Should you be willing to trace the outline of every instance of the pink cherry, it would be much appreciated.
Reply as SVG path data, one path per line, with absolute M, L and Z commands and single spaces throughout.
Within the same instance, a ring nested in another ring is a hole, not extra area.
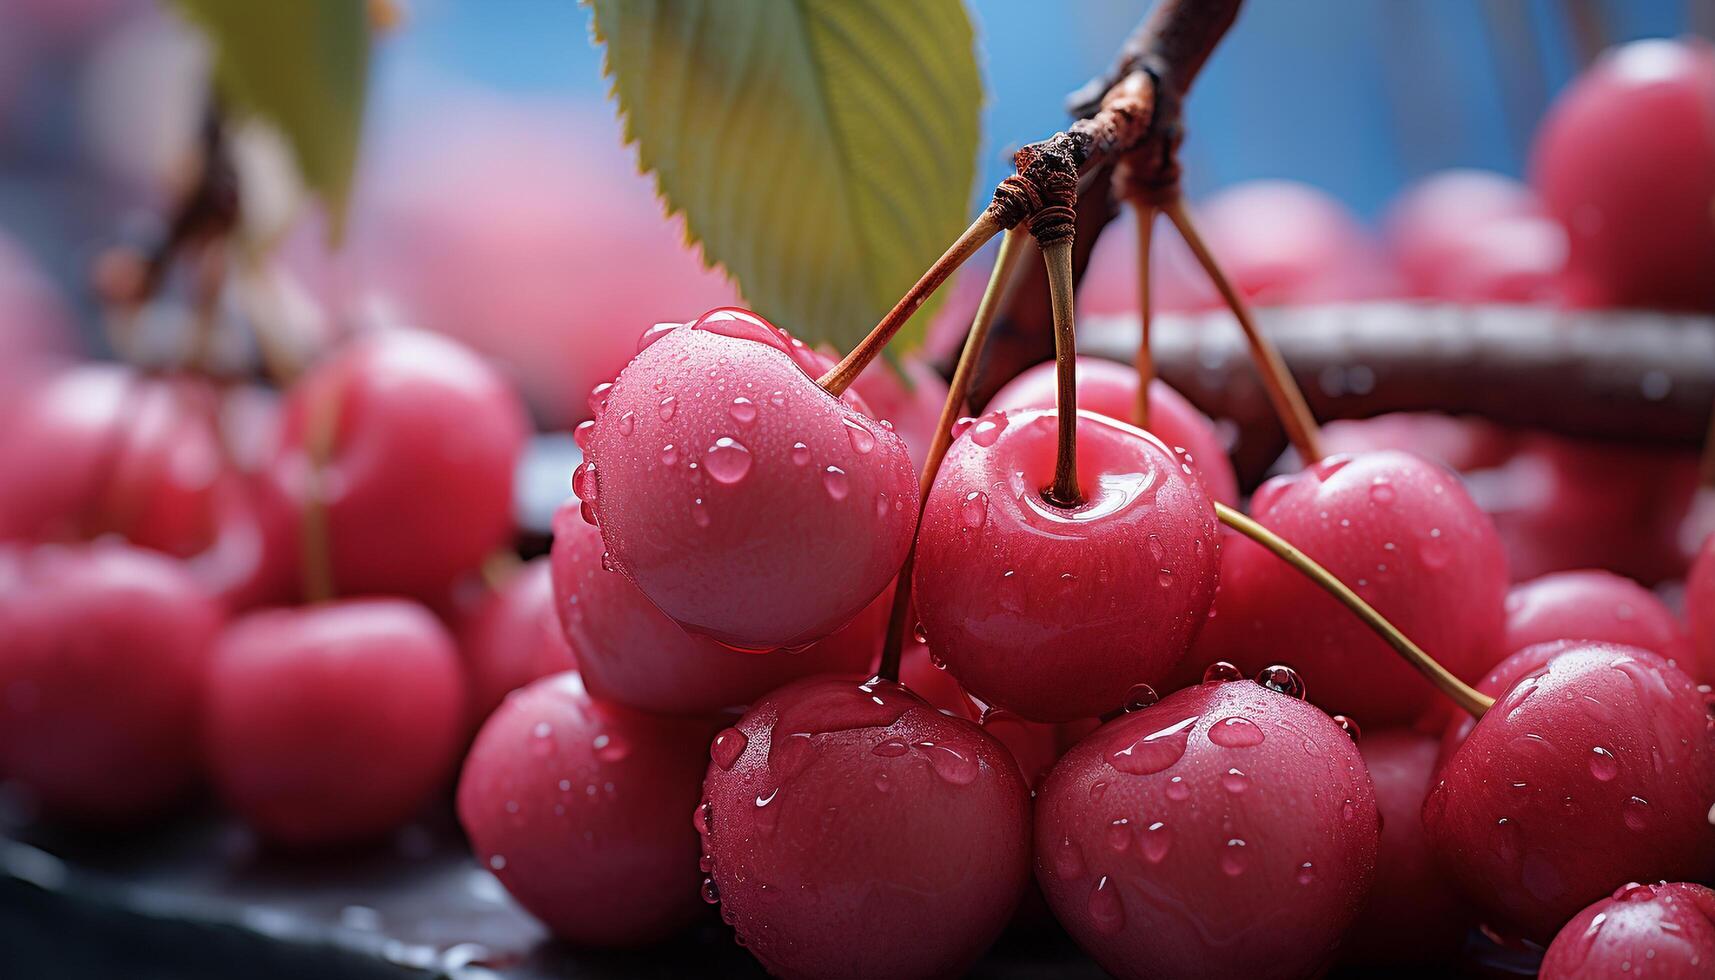
M 1387 239 L 1408 289 L 1414 295 L 1464 303 L 1493 302 L 1528 303 L 1558 298 L 1567 251 L 1567 231 L 1549 216 L 1529 186 L 1505 175 L 1481 170 L 1457 169 L 1438 172 L 1412 185 L 1392 203 L 1386 221 Z
M 1599 569 L 1554 573 L 1513 587 L 1506 600 L 1505 651 L 1516 652 L 1528 646 L 1560 639 L 1599 641 L 1642 648 L 1691 669 L 1690 648 L 1672 611 L 1654 594 L 1631 580 Z
M 1055 467 L 1057 420 L 1053 411 L 1022 410 L 984 414 L 953 444 L 937 476 L 924 515 L 915 567 L 916 604 L 930 643 L 969 692 L 986 703 L 1037 721 L 1063 721 L 1096 716 L 1121 707 L 1135 684 L 1160 685 L 1184 655 L 1215 591 L 1220 539 L 1211 503 L 1194 471 L 1155 437 L 1090 411 L 1078 413 L 1079 479 L 1086 500 L 1070 509 L 1048 503 L 1043 495 Z
M 465 616 L 458 631 L 460 653 L 467 677 L 471 724 L 478 727 L 511 692 L 539 678 L 576 668 L 576 661 L 561 630 L 556 612 L 548 558 L 541 557 L 523 564 L 496 590 L 488 591 Z
M 1656 884 L 1629 883 L 1585 908 L 1559 931 L 1543 957 L 1538 980 L 1575 980 L 1633 975 L 1658 980 L 1702 980 L 1715 964 L 1715 891 L 1697 883 L 1665 882 Z
M 917 509 L 917 480 L 904 442 L 855 403 L 831 397 L 805 370 L 815 357 L 778 329 L 745 310 L 719 310 L 655 338 L 596 399 L 598 411 L 575 488 L 599 524 L 613 565 L 681 626 L 738 648 L 758 650 L 798 646 L 823 638 L 852 620 L 895 576 L 910 545 Z
M 1058 763 L 1037 795 L 1035 834 L 1037 877 L 1060 923 L 1105 970 L 1121 978 L 1313 976 L 1330 964 L 1340 938 L 1357 914 L 1375 874 L 1379 819 L 1369 777 L 1353 740 L 1317 708 L 1248 680 L 1197 685 L 1107 724 L 1079 743 Z
M 1150 386 L 1150 432 L 1166 445 L 1185 455 L 1200 475 L 1211 498 L 1236 507 L 1238 500 L 1237 480 L 1225 447 L 1210 421 L 1175 390 L 1157 378 Z M 1134 422 L 1138 375 L 1132 367 L 1099 358 L 1079 357 L 1077 361 L 1078 407 L 1129 424 Z M 1050 361 L 1029 368 L 997 392 L 986 407 L 989 412 L 1018 409 L 1052 409 L 1056 406 L 1057 386 L 1054 362 Z

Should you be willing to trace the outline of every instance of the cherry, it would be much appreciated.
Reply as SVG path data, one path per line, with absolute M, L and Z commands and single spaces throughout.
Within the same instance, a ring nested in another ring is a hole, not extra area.
M 971 722 L 939 712 L 899 684 L 821 678 L 798 681 L 767 696 L 715 740 L 695 822 L 703 837 L 706 899 L 721 903 L 723 917 L 772 975 L 781 977 L 936 977 L 962 975 L 1000 933 L 1026 890 L 1030 856 L 1028 791 L 1007 749 Z
M 454 640 L 427 609 L 402 599 L 355 599 L 317 605 L 255 612 L 236 620 L 219 640 L 210 670 L 204 744 L 214 784 L 225 801 L 256 830 L 271 840 L 294 847 L 359 842 L 387 832 L 411 817 L 439 787 L 453 765 L 465 734 L 466 693 Z
M 1696 676 L 1706 680 L 1715 679 L 1715 534 L 1705 539 L 1687 578 L 1685 602 Z
M 575 671 L 541 679 L 513 693 L 485 724 L 465 762 L 458 789 L 458 815 L 480 862 L 491 870 L 517 901 L 560 937 L 580 945 L 630 947 L 665 939 L 691 921 L 699 910 L 696 882 L 697 838 L 685 818 L 698 801 L 697 783 L 715 725 L 703 719 L 664 719 L 590 697 Z
M 1543 956 L 1539 980 L 1573 980 L 1632 975 L 1659 980 L 1697 980 L 1708 976 L 1715 959 L 1715 891 L 1699 884 L 1685 882 L 1642 884 L 1633 882 L 1585 908 L 1559 931 Z
M 1569 270 L 1583 294 L 1577 298 L 1589 305 L 1715 309 L 1715 280 L 1707 272 L 1715 263 L 1715 225 L 1709 220 L 1709 201 L 1715 197 L 1715 47 L 1698 38 L 1640 40 L 1607 51 L 1559 96 L 1538 129 L 1532 150 L 1532 182 L 1570 235 Z
M 643 348 L 612 385 L 591 396 L 598 416 L 584 437 L 586 460 L 573 482 L 590 515 L 597 518 L 613 565 L 680 626 L 738 648 L 760 650 L 798 646 L 823 638 L 850 621 L 888 585 L 906 556 L 917 515 L 917 479 L 901 437 L 875 421 L 860 401 L 836 398 L 818 386 L 805 367 L 822 361 L 754 313 L 716 310 L 688 325 L 650 332 Z
M 1105 970 L 1119 977 L 1292 977 L 1316 975 L 1332 960 L 1337 942 L 1357 914 L 1376 871 L 1379 819 L 1369 777 L 1353 740 L 1319 709 L 1250 681 L 1201 683 L 1109 723 L 1079 743 L 1056 766 L 1037 795 L 1035 834 L 1037 877 L 1059 921 Z
M 1342 963 L 1373 968 L 1446 962 L 1457 955 L 1472 921 L 1461 896 L 1437 867 L 1425 839 L 1420 812 L 1432 780 L 1438 740 L 1431 736 L 1398 729 L 1364 733 L 1358 745 L 1371 777 L 1382 822 L 1375 883 L 1363 909 L 1348 932 L 1341 954 Z
M 1386 451 L 1328 458 L 1303 471 L 1267 481 L 1252 498 L 1252 516 L 1332 572 L 1456 675 L 1471 679 L 1500 657 L 1507 575 L 1500 541 L 1489 519 L 1474 504 L 1454 475 L 1410 453 Z M 1230 661 L 1249 671 L 1275 660 L 1292 665 L 1303 674 L 1313 700 L 1327 710 L 1352 714 L 1375 726 L 1409 723 L 1432 703 L 1434 689 L 1359 620 L 1286 563 L 1247 539 L 1231 542 L 1222 560 L 1221 590 L 1190 662 Z
M 1715 873 L 1715 836 L 1709 832 L 1709 812 L 1715 800 L 1715 736 L 1703 698 L 1691 678 L 1651 652 L 1611 644 L 1580 642 L 1522 650 L 1495 672 L 1511 686 L 1480 685 L 1497 699 L 1448 758 L 1423 808 L 1425 831 L 1438 860 L 1494 925 L 1517 927 L 1526 937 L 1543 942 L 1583 906 L 1629 880 L 1705 878 Z
M 201 711 L 201 686 L 210 647 L 220 627 L 220 609 L 176 562 L 160 555 L 109 541 L 85 546 L 0 547 L 0 777 L 16 781 L 34 795 L 50 815 L 108 825 L 153 815 L 182 796 L 199 772 L 197 728 Z
M 659 610 L 624 576 L 604 569 L 601 533 L 579 517 L 577 501 L 570 501 L 555 515 L 552 569 L 555 605 L 566 642 L 575 654 L 585 683 L 596 697 L 644 710 L 677 715 L 700 714 L 747 703 L 791 680 L 818 673 L 867 676 L 880 649 L 892 591 L 884 593 L 853 622 L 802 651 L 758 655 L 734 651 L 706 637 L 688 633 Z
M 1391 413 L 1360 420 L 1336 420 L 1322 427 L 1322 446 L 1327 455 L 1350 454 L 1380 450 L 1406 450 L 1461 473 L 1492 468 L 1504 464 L 1513 452 L 1513 435 L 1505 429 L 1477 417 L 1456 417 L 1431 413 Z
M 870 407 L 876 417 L 892 425 L 909 450 L 914 468 L 920 473 L 939 424 L 941 411 L 948 393 L 947 382 L 921 357 L 907 356 L 896 366 L 886 361 L 879 361 L 865 370 L 853 385 L 857 393 Z
M 1600 570 L 1584 570 L 1551 574 L 1513 587 L 1507 597 L 1504 649 L 1512 653 L 1535 644 L 1564 639 L 1598 641 L 1642 648 L 1679 664 L 1689 672 L 1693 666 L 1689 646 L 1672 611 L 1650 591 L 1628 579 Z
M 1158 379 L 1150 383 L 1149 430 L 1168 446 L 1183 452 L 1202 478 L 1211 498 L 1236 507 L 1238 500 L 1237 479 L 1223 442 L 1208 419 L 1175 390 Z M 1134 368 L 1100 358 L 1078 357 L 1077 362 L 1077 387 L 1079 408 L 1130 424 L 1135 416 L 1138 376 Z M 989 412 L 1020 409 L 1053 409 L 1056 404 L 1056 365 L 1051 361 L 1029 368 L 997 392 L 986 407 Z
M 520 388 L 543 423 L 568 428 L 591 414 L 584 395 L 624 368 L 642 328 L 658 320 L 681 319 L 737 299 L 737 290 L 687 243 L 680 220 L 665 216 L 652 179 L 640 171 L 611 108 L 522 105 L 468 88 L 439 92 L 432 112 L 368 135 L 350 220 L 350 240 L 337 267 L 325 269 L 323 228 L 308 228 L 292 242 L 292 261 L 336 306 L 359 307 L 379 293 L 396 303 L 409 322 L 446 335 L 493 359 Z M 648 288 L 614 269 L 650 269 Z
M 1558 298 L 1567 249 L 1567 231 L 1545 213 L 1544 207 L 1527 185 L 1501 174 L 1481 170 L 1457 169 L 1438 172 L 1408 188 L 1391 206 L 1386 223 L 1388 241 L 1408 290 L 1416 295 L 1463 303 L 1501 302 L 1528 303 Z
M 487 592 L 459 626 L 459 645 L 468 686 L 469 720 L 479 726 L 510 692 L 539 678 L 575 668 L 577 664 L 562 632 L 556 613 L 548 558 L 536 558 L 524 564 L 497 589 Z
M 1161 683 L 1182 658 L 1215 593 L 1220 536 L 1209 498 L 1191 468 L 1155 437 L 1090 411 L 1078 413 L 1079 477 L 1085 500 L 1073 508 L 1049 504 L 1042 494 L 1053 478 L 1058 420 L 1053 410 L 991 412 L 972 423 L 950 448 L 931 489 L 920 530 L 914 578 L 916 602 L 929 642 L 965 688 L 986 703 L 1036 721 L 1067 721 L 1101 715 L 1124 705 L 1135 685 Z
M 525 436 L 525 419 L 516 395 L 484 361 L 454 342 L 431 334 L 406 330 L 377 330 L 361 335 L 331 354 L 292 386 L 285 405 L 281 444 L 269 468 L 269 487 L 301 525 L 319 493 L 325 514 L 333 587 L 341 593 L 397 592 L 428 598 L 442 596 L 452 581 L 508 542 L 511 533 L 513 469 Z M 318 442 L 328 440 L 326 459 L 318 460 Z

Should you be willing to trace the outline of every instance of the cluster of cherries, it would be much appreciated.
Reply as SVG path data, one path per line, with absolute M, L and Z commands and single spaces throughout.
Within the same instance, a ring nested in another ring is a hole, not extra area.
M 1028 370 L 956 429 L 926 494 L 918 481 L 947 388 L 919 373 L 912 388 L 879 367 L 836 396 L 816 383 L 831 361 L 750 312 L 726 308 L 645 332 L 628 366 L 592 393 L 572 499 L 555 518 L 552 553 L 487 586 L 478 573 L 511 536 L 512 467 L 527 429 L 516 394 L 487 364 L 452 341 L 409 331 L 370 332 L 333 351 L 283 396 L 114 366 L 56 367 L 0 388 L 0 651 L 0 774 L 53 819 L 109 826 L 162 814 L 202 779 L 267 840 L 295 848 L 361 842 L 399 827 L 433 797 L 464 754 L 457 811 L 481 863 L 558 936 L 582 945 L 641 946 L 672 936 L 714 903 L 741 943 L 779 977 L 959 975 L 1010 925 L 1055 921 L 1114 976 L 1313 976 L 1335 962 L 1398 966 L 1453 958 L 1476 924 L 1503 942 L 1546 947 L 1542 976 L 1705 976 L 1714 967 L 1715 822 L 1715 594 L 1715 538 L 1706 539 L 1686 581 L 1685 624 L 1649 590 L 1608 571 L 1563 572 L 1511 587 L 1504 538 L 1457 474 L 1415 453 L 1382 448 L 1329 456 L 1264 484 L 1248 501 L 1252 519 L 1310 556 L 1494 706 L 1457 715 L 1352 612 L 1258 542 L 1222 526 L 1239 486 L 1213 424 L 1162 382 L 1148 386 L 1149 432 L 1131 426 L 1138 376 L 1105 362 L 1077 361 L 1077 500 L 1050 494 L 1059 446 L 1054 364 Z M 1634 248 L 1617 246 L 1585 279 L 1602 302 L 1624 302 Z M 910 589 L 909 637 L 888 636 L 896 589 Z M 1673 47 L 1695 79 L 1715 63 L 1702 45 Z M 1572 147 L 1594 122 L 1558 124 Z M 1612 60 L 1589 79 L 1628 77 Z

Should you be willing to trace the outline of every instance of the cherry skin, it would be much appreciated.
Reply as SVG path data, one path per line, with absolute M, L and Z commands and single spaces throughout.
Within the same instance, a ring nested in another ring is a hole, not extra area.
M 517 901 L 561 938 L 583 946 L 635 947 L 668 938 L 697 915 L 697 837 L 685 818 L 698 802 L 698 781 L 716 725 L 704 719 L 671 719 L 639 712 L 590 697 L 575 671 L 541 679 L 513 693 L 485 724 L 466 759 L 458 789 L 458 814 L 480 863 L 491 870 Z
M 1225 448 L 1209 419 L 1166 383 L 1158 379 L 1151 382 L 1149 399 L 1150 431 L 1168 446 L 1184 453 L 1202 479 L 1211 498 L 1237 507 L 1238 499 L 1237 479 Z M 1079 408 L 1130 424 L 1134 420 L 1137 389 L 1137 372 L 1131 367 L 1100 358 L 1081 357 L 1077 358 L 1077 387 Z M 986 407 L 988 411 L 1055 408 L 1057 387 L 1055 364 L 1051 361 L 1030 367 L 996 393 Z
M 1570 235 L 1569 271 L 1585 294 L 1577 298 L 1587 305 L 1665 307 L 1708 310 L 1715 307 L 1715 280 L 1707 272 L 1715 263 L 1715 227 L 1709 220 L 1709 201 L 1715 197 L 1715 47 L 1703 39 L 1641 40 L 1607 51 L 1557 98 L 1538 130 L 1532 150 L 1532 182 Z
M 1482 170 L 1454 169 L 1437 173 L 1409 187 L 1391 206 L 1386 222 L 1387 240 L 1410 294 L 1463 303 L 1503 302 L 1528 303 L 1558 298 L 1567 249 L 1567 233 L 1546 211 L 1530 187 L 1510 177 Z
M 917 480 L 905 443 L 854 400 L 836 399 L 818 386 L 805 367 L 818 361 L 782 331 L 744 310 L 716 310 L 689 325 L 650 332 L 643 348 L 610 387 L 592 396 L 598 416 L 584 438 L 586 459 L 573 484 L 600 528 L 613 565 L 680 626 L 737 648 L 760 651 L 809 644 L 847 624 L 889 584 L 905 558 L 917 517 Z
M 451 771 L 466 734 L 466 693 L 454 640 L 430 612 L 413 602 L 397 599 L 355 599 L 317 605 L 252 613 L 234 622 L 219 640 L 209 674 L 204 746 L 214 784 L 225 802 L 263 836 L 287 846 L 306 847 L 359 842 L 389 832 L 416 814 Z
M 1412 454 L 1388 451 L 1328 458 L 1303 471 L 1267 481 L 1252 498 L 1252 516 L 1328 569 L 1455 674 L 1472 680 L 1499 658 L 1507 578 L 1501 543 L 1488 517 L 1477 508 L 1454 475 Z M 1433 687 L 1355 616 L 1296 570 L 1248 539 L 1231 541 L 1221 566 L 1221 592 L 1197 642 L 1195 664 L 1225 659 L 1250 672 L 1275 661 L 1291 665 L 1302 674 L 1314 701 L 1329 711 L 1349 714 L 1376 728 L 1412 722 L 1436 697 Z
M 646 711 L 677 715 L 702 714 L 746 704 L 789 681 L 819 673 L 867 677 L 881 648 L 881 637 L 888 615 L 888 603 L 879 598 L 850 624 L 801 651 L 757 655 L 732 650 L 708 638 L 688 633 L 659 610 L 625 577 L 602 567 L 602 535 L 579 516 L 577 501 L 571 501 L 556 514 L 551 559 L 555 606 L 566 643 L 576 656 L 586 686 L 599 698 Z
M 489 591 L 460 625 L 459 644 L 468 686 L 469 711 L 467 716 L 473 725 L 480 725 L 510 692 L 536 679 L 576 668 L 576 660 L 562 633 L 556 612 L 548 558 L 536 558 L 519 567 L 497 590 Z
M 1154 436 L 1090 411 L 1078 413 L 1079 482 L 1086 500 L 1072 509 L 1053 506 L 1043 499 L 1055 467 L 1057 418 L 1051 410 L 991 412 L 972 423 L 950 448 L 931 490 L 919 535 L 914 581 L 917 608 L 929 642 L 967 691 L 984 702 L 1034 721 L 1057 722 L 1097 716 L 1122 706 L 1136 684 L 1160 684 L 1181 660 L 1215 593 L 1220 539 L 1211 503 L 1194 471 Z
M 1685 605 L 1697 677 L 1706 681 L 1715 680 L 1715 534 L 1705 539 L 1686 581 Z
M 454 342 L 431 334 L 407 330 L 376 330 L 358 337 L 332 353 L 292 386 L 285 405 L 281 444 L 269 467 L 269 486 L 299 524 L 308 519 L 314 493 L 323 499 L 334 589 L 340 593 L 401 593 L 429 599 L 444 595 L 451 583 L 508 542 L 512 528 L 513 468 L 524 443 L 526 423 L 518 396 L 484 361 Z M 328 456 L 318 467 L 315 448 L 330 415 L 332 422 Z
M 1437 754 L 1437 739 L 1405 729 L 1363 733 L 1359 746 L 1374 786 L 1377 805 L 1382 821 L 1375 883 L 1341 950 L 1341 963 L 1372 968 L 1446 962 L 1457 955 L 1472 921 L 1461 896 L 1436 865 L 1426 842 L 1420 812 L 1430 786 Z
M 1561 639 L 1599 641 L 1642 648 L 1681 665 L 1683 669 L 1692 670 L 1691 650 L 1672 611 L 1651 592 L 1629 579 L 1599 569 L 1554 573 L 1513 587 L 1506 600 L 1506 630 L 1503 648 L 1511 653 L 1533 645 Z
M 219 607 L 176 562 L 155 553 L 112 542 L 85 545 L 0 548 L 0 777 L 17 781 L 35 796 L 49 815 L 98 824 L 116 824 L 152 816 L 182 797 L 199 772 L 198 726 L 202 705 L 201 687 L 211 647 L 222 621 Z
M 796 682 L 765 697 L 714 742 L 695 822 L 702 836 L 708 879 L 704 892 L 767 970 L 776 977 L 941 977 L 962 975 L 1001 932 L 1021 899 L 1029 877 L 1030 819 L 1028 791 L 1007 748 L 972 723 L 936 710 L 905 688 L 890 682 L 816 678 Z
M 1631 975 L 1657 980 L 1699 980 L 1708 976 L 1715 959 L 1715 891 L 1700 884 L 1681 882 L 1653 884 L 1630 883 L 1584 909 L 1560 930 L 1544 955 L 1538 980 L 1584 980 Z
M 1059 921 L 1105 970 L 1121 978 L 1218 977 L 1295 977 L 1316 975 L 1331 962 L 1337 942 L 1357 914 L 1375 874 L 1379 827 L 1375 796 L 1356 745 L 1328 716 L 1300 700 L 1247 680 L 1199 684 L 1107 724 L 1072 748 L 1051 772 L 1036 801 L 1036 875 Z
M 1715 801 L 1715 737 L 1703 699 L 1691 678 L 1652 653 L 1611 643 L 1567 643 L 1503 690 L 1485 690 L 1498 698 L 1446 761 L 1422 811 L 1426 833 L 1439 861 L 1493 925 L 1518 928 L 1526 938 L 1543 942 L 1585 905 L 1629 880 L 1704 879 L 1715 873 L 1715 836 L 1709 832 L 1708 812 Z M 1535 658 L 1544 648 L 1522 650 L 1513 660 Z
M 907 356 L 897 368 L 880 358 L 861 374 L 853 387 L 877 418 L 887 421 L 905 442 L 915 469 L 920 472 L 935 434 L 948 390 L 947 382 L 921 357 Z

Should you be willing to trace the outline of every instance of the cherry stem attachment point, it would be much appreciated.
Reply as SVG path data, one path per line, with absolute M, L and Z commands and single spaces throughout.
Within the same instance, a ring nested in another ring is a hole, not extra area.
M 1054 480 L 1045 495 L 1049 503 L 1062 507 L 1076 506 L 1083 500 L 1077 477 L 1076 446 L 1077 424 L 1076 359 L 1072 241 L 1069 237 L 1042 247 L 1048 274 L 1054 333 L 1057 386 L 1056 400 L 1058 429 L 1057 452 Z
M 1481 717 L 1494 703 L 1494 699 L 1469 686 L 1445 668 L 1330 572 L 1290 543 L 1244 514 L 1219 502 L 1214 502 L 1217 517 L 1224 524 L 1258 544 L 1285 561 L 1347 607 L 1458 706 L 1475 717 Z
M 881 352 L 910 318 L 958 268 L 994 236 L 1004 230 L 1000 219 L 988 208 L 982 213 L 898 301 L 870 333 L 839 362 L 818 379 L 818 384 L 836 398 L 843 394 L 863 371 Z
M 1152 232 L 1157 208 L 1136 196 L 1130 200 L 1137 224 L 1138 270 L 1140 337 L 1134 363 L 1138 380 L 1138 387 L 1134 411 L 1134 420 L 1138 428 L 1148 431 L 1150 418 L 1149 407 L 1149 390 L 1155 377 L 1150 337 L 1152 299 L 1151 294 L 1151 268 Z
M 920 477 L 919 526 L 929 493 L 952 440 L 952 427 L 964 408 L 1005 288 L 1031 239 L 1023 231 L 1008 231 L 1003 234 L 993 269 L 961 351 Z M 912 545 L 898 575 L 878 673 L 885 679 L 898 680 L 905 630 L 912 628 L 910 623 L 912 578 L 917 534 L 914 530 Z
M 1250 347 L 1252 357 L 1272 405 L 1304 465 L 1308 466 L 1323 458 L 1318 427 L 1301 391 L 1286 366 L 1278 351 L 1257 326 L 1248 304 L 1229 280 L 1201 236 L 1182 198 L 1175 197 L 1163 204 L 1162 209 L 1176 228 L 1236 318 Z

